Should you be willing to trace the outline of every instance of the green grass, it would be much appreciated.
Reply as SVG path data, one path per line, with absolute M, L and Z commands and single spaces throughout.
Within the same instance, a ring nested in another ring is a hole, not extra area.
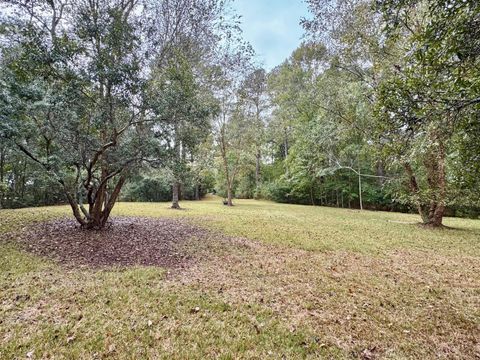
M 449 218 L 444 223 L 453 229 L 429 230 L 410 223 L 420 220 L 414 215 L 277 204 L 265 201 L 239 200 L 233 208 L 224 207 L 218 198 L 212 197 L 200 202 L 183 202 L 184 211 L 171 210 L 166 203 L 119 203 L 114 210 L 114 215 L 131 216 L 178 217 L 229 235 L 258 241 L 228 241 L 200 243 L 193 238 L 184 250 L 206 254 L 198 264 L 178 275 L 168 277 L 164 269 L 139 267 L 121 270 L 95 270 L 66 268 L 19 250 L 14 243 L 0 243 L 0 358 L 113 358 L 127 359 L 150 358 L 180 359 L 193 358 L 356 358 L 370 356 L 392 359 L 415 358 L 474 358 L 479 355 L 478 334 L 480 327 L 480 221 Z M 67 206 L 0 211 L 0 233 L 20 231 L 31 223 L 70 215 Z
M 456 218 L 446 218 L 444 224 L 452 228 L 447 231 L 423 229 L 416 225 L 420 220 L 418 215 L 384 212 L 363 211 L 321 207 L 281 204 L 266 201 L 238 200 L 233 208 L 220 205 L 220 199 L 213 197 L 201 202 L 182 202 L 185 211 L 174 211 L 168 208 L 168 204 L 142 203 L 120 203 L 113 212 L 120 215 L 184 217 L 191 218 L 198 223 L 234 236 L 239 236 L 272 244 L 283 245 L 309 250 L 331 251 L 344 250 L 366 253 L 397 249 L 411 249 L 462 254 L 469 253 L 476 256 L 480 256 L 480 221 Z
M 0 234 L 10 232 L 18 231 L 31 224 L 71 215 L 67 206 L 49 206 L 51 207 L 33 208 L 27 208 L 14 210 L 4 209 L 0 209 Z
M 92 272 L 83 270 L 65 272 L 57 267 L 46 264 L 16 252 L 12 249 L 3 249 L 1 266 L 2 278 L 1 345 L 0 358 L 5 359 L 16 357 L 23 358 L 30 353 L 35 358 L 90 358 L 94 356 L 131 359 L 146 358 L 173 358 L 182 359 L 189 357 L 221 356 L 227 358 L 236 353 L 252 354 L 265 356 L 269 354 L 304 357 L 310 350 L 302 345 L 307 337 L 303 334 L 292 334 L 277 320 L 264 310 L 231 305 L 202 293 L 185 287 L 174 286 L 166 281 L 162 270 L 151 268 L 134 268 L 129 270 Z M 261 321 L 266 325 L 259 335 L 254 326 Z

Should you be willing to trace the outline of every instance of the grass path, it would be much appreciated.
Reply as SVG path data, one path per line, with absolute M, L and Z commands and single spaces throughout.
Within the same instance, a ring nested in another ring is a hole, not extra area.
M 420 358 L 424 359 L 451 358 L 474 359 L 480 355 L 480 220 L 446 219 L 445 224 L 454 229 L 432 231 L 408 223 L 419 220 L 413 215 L 277 204 L 263 201 L 242 200 L 233 208 L 224 207 L 216 197 L 204 201 L 181 203 L 187 210 L 177 211 L 168 209 L 168 204 L 117 204 L 113 214 L 125 216 L 179 217 L 233 237 L 218 237 L 213 232 L 210 240 L 191 239 L 178 250 L 197 255 L 199 260 L 184 272 L 169 275 L 164 269 L 139 267 L 113 270 L 70 269 L 20 251 L 16 245 L 0 243 L 0 358 L 116 358 L 125 359 L 148 358 L 182 359 L 189 358 L 338 358 L 389 359 Z M 68 215 L 68 207 L 58 207 L 0 211 L 0 233 L 18 231 L 32 223 Z
M 449 254 L 480 256 L 480 221 L 454 218 L 446 218 L 444 223 L 453 229 L 442 231 L 435 231 L 419 228 L 416 224 L 419 220 L 418 215 L 384 212 L 363 211 L 321 207 L 280 204 L 266 201 L 240 200 L 236 202 L 237 206 L 230 208 L 219 205 L 219 199 L 210 196 L 207 201 L 183 203 L 186 210 L 178 212 L 170 210 L 167 204 L 156 204 L 148 203 L 138 204 L 120 203 L 114 214 L 146 216 L 177 216 L 191 218 L 198 224 L 222 231 L 227 234 L 256 240 L 271 244 L 284 245 L 307 250 L 333 251 L 342 250 L 366 253 L 376 253 L 398 249 L 408 249 Z

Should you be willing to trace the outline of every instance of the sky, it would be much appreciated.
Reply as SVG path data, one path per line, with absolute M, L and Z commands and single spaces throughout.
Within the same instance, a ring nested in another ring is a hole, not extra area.
M 303 30 L 299 22 L 302 17 L 308 17 L 308 12 L 307 5 L 301 0 L 234 0 L 234 7 L 238 14 L 242 16 L 242 22 L 243 36 L 253 47 L 258 55 L 258 59 L 268 71 L 281 63 L 297 48 L 301 41 Z

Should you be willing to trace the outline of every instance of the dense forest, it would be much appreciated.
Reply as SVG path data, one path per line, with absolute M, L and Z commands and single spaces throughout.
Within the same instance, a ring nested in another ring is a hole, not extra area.
M 287 59 L 269 72 L 260 65 L 251 46 L 242 39 L 241 20 L 226 0 L 2 0 L 0 26 L 0 208 L 9 208 L 68 203 L 79 223 L 86 228 L 103 228 L 116 201 L 172 201 L 173 208 L 180 208 L 182 199 L 199 199 L 209 191 L 224 197 L 226 205 L 235 205 L 235 198 L 267 199 L 282 202 L 351 208 L 418 212 L 426 225 L 441 226 L 444 215 L 479 217 L 480 208 L 480 1 L 440 0 L 308 0 L 310 15 L 300 20 L 305 30 L 303 42 Z

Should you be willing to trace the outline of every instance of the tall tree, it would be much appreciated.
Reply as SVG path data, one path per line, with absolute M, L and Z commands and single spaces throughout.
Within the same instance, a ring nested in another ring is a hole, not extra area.
M 253 136 L 254 140 L 255 164 L 255 197 L 258 197 L 260 184 L 261 173 L 262 148 L 265 141 L 265 132 L 267 124 L 267 112 L 269 108 L 269 101 L 267 93 L 267 76 L 265 70 L 261 68 L 257 68 L 248 74 L 241 86 L 239 93 L 240 93 L 240 98 L 243 102 L 246 108 L 245 110 L 247 115 L 251 118 L 251 128 L 254 132 Z
M 213 125 L 214 137 L 218 152 L 225 181 L 227 204 L 229 206 L 233 206 L 233 193 L 235 181 L 243 161 L 244 154 L 243 150 L 247 141 L 245 123 L 243 114 L 239 105 L 239 91 L 242 81 L 251 68 L 250 60 L 253 54 L 253 50 L 250 45 L 240 40 L 233 38 L 228 41 L 219 54 L 217 66 L 214 70 L 215 92 L 215 96 L 218 102 L 219 110 Z
M 143 156 L 139 146 L 137 125 L 141 119 L 142 82 L 140 77 L 141 63 L 139 37 L 140 25 L 135 1 L 120 1 L 98 2 L 80 1 L 79 2 L 39 1 L 13 1 L 6 4 L 17 16 L 12 19 L 4 19 L 9 40 L 3 50 L 5 65 L 4 78 L 8 85 L 7 109 L 11 107 L 0 132 L 31 160 L 38 164 L 60 184 L 78 222 L 86 228 L 100 228 L 104 226 L 132 167 Z
M 212 97 L 206 88 L 202 88 L 195 76 L 193 66 L 182 53 L 176 51 L 174 56 L 171 56 L 166 67 L 163 72 L 153 77 L 150 88 L 151 105 L 159 120 L 156 124 L 155 131 L 160 142 L 168 146 L 170 153 L 168 164 L 172 172 L 172 208 L 179 209 L 179 193 L 182 181 L 187 176 L 188 166 L 198 147 L 208 135 L 210 128 L 210 121 L 215 109 Z
M 388 155 L 403 166 L 407 175 L 411 201 L 415 204 L 425 224 L 435 227 L 441 226 L 446 206 L 453 203 L 457 195 L 451 173 L 455 168 L 452 164 L 460 152 L 467 167 L 471 166 L 464 152 L 467 148 L 460 146 L 462 139 L 471 139 L 470 130 L 475 128 L 480 110 L 479 83 L 480 46 L 478 25 L 480 21 L 480 4 L 474 2 L 424 1 L 377 1 L 387 25 L 388 35 L 405 54 L 383 78 L 379 90 L 378 112 Z

